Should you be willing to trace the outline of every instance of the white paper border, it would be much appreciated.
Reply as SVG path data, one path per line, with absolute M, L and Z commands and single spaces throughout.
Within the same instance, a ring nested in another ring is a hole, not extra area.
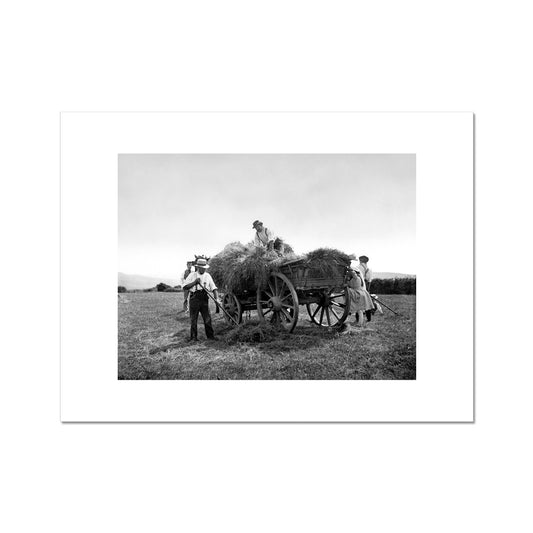
M 473 421 L 473 113 L 61 113 L 61 421 L 418 421 Z M 119 153 L 416 153 L 417 162 L 417 380 L 409 381 L 121 381 L 117 380 L 117 157 Z

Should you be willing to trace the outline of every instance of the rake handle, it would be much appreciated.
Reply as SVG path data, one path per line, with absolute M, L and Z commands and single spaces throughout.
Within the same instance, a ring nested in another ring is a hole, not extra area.
M 238 322 L 228 313 L 224 307 L 220 305 L 216 299 L 205 286 L 201 288 L 206 292 L 208 296 L 215 304 L 218 308 L 220 308 L 229 319 L 234 322 L 235 325 L 238 325 Z
M 400 316 L 400 314 L 395 311 L 388 306 L 381 300 L 372 296 L 371 295 L 372 300 L 373 300 L 377 302 L 395 314 L 395 315 Z

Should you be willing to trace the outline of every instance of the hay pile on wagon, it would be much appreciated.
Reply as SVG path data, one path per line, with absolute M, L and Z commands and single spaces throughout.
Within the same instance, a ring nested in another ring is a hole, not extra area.
M 349 266 L 351 262 L 351 259 L 349 255 L 336 249 L 328 248 L 320 248 L 306 254 L 305 259 L 307 263 L 314 272 L 321 276 L 328 277 L 333 277 L 337 275 L 337 265 L 342 264 Z
M 239 242 L 234 242 L 227 245 L 221 252 L 210 259 L 209 263 L 211 275 L 218 286 L 234 293 L 241 293 L 247 290 L 253 291 L 264 284 L 272 271 L 288 261 L 299 258 L 292 251 L 281 258 L 277 252 L 256 247 L 252 244 L 244 245 Z
M 254 292 L 256 288 L 264 285 L 271 273 L 277 271 L 285 264 L 300 260 L 306 263 L 313 271 L 325 277 L 334 276 L 337 271 L 338 264 L 350 265 L 350 258 L 348 254 L 332 248 L 320 248 L 302 256 L 294 253 L 289 245 L 285 244 L 285 254 L 280 257 L 276 251 L 268 251 L 264 248 L 257 248 L 252 244 L 244 245 L 239 242 L 228 243 L 221 252 L 211 258 L 209 262 L 211 274 L 215 282 L 221 289 L 238 294 L 248 291 Z

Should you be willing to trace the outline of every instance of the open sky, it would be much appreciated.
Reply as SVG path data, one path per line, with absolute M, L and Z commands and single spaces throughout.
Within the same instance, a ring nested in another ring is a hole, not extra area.
M 144 155 L 119 155 L 118 176 L 118 270 L 125 273 L 179 279 L 188 259 L 201 254 L 214 255 L 230 242 L 239 241 L 245 244 L 254 238 L 252 223 L 257 218 L 292 246 L 297 254 L 321 247 L 337 248 L 347 253 L 369 256 L 372 270 L 416 274 L 416 199 L 415 154 L 359 154 L 217 155 Z

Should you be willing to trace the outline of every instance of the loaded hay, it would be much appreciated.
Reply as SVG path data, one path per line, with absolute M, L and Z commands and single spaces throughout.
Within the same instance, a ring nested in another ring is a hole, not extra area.
M 332 277 L 336 276 L 338 271 L 337 268 L 339 264 L 350 265 L 351 260 L 349 255 L 336 249 L 328 248 L 319 248 L 310 252 L 306 256 L 307 262 L 313 271 L 324 277 Z
M 210 273 L 216 284 L 228 291 L 239 293 L 252 288 L 258 283 L 260 284 L 268 275 L 268 264 L 265 256 L 267 251 L 248 245 L 244 245 L 239 242 L 234 242 L 227 245 L 222 252 L 212 257 L 209 263 L 210 269 Z
M 268 251 L 264 248 L 258 248 L 252 244 L 244 245 L 239 242 L 227 244 L 223 251 L 211 258 L 210 263 L 210 272 L 216 284 L 227 291 L 239 294 L 246 290 L 255 291 L 257 287 L 265 284 L 271 272 L 286 262 L 298 258 L 292 251 L 280 257 L 276 251 Z
M 296 255 L 289 244 L 284 243 L 284 255 L 280 256 L 276 251 L 268 251 L 264 248 L 255 247 L 252 243 L 245 245 L 239 242 L 231 242 L 219 253 L 210 259 L 210 272 L 216 284 L 223 290 L 237 294 L 241 294 L 246 291 L 254 292 L 259 287 L 264 285 L 271 273 L 279 270 L 284 264 L 299 259 L 303 259 L 314 272 L 325 277 L 333 277 L 338 275 L 338 264 L 350 265 L 350 256 L 338 250 L 329 248 L 320 248 L 302 256 Z

